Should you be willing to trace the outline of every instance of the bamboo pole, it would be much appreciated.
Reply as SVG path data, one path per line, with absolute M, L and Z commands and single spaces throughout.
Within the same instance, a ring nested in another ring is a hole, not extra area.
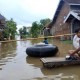
M 44 39 L 44 37 L 39 37 L 37 38 L 30 38 L 17 40 L 12 40 L 0 41 L 0 43 L 10 42 L 21 41 L 31 40 Z M 72 34 L 65 34 L 52 36 L 47 36 L 47 38 L 54 38 L 64 36 L 71 36 L 75 34 L 76 33 Z

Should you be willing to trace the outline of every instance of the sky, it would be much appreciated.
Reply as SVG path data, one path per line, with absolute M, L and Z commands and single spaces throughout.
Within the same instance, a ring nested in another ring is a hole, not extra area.
M 31 26 L 32 22 L 36 21 L 40 21 L 42 19 L 48 18 L 52 19 L 54 15 L 59 2 L 59 0 L 0 0 L 0 12 L 5 18 L 9 20 L 10 18 L 14 18 L 12 19 L 17 23 L 17 27 L 18 29 L 22 27 L 23 26 Z

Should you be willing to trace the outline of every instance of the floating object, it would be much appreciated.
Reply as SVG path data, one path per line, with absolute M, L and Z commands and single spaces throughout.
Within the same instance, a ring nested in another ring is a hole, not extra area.
M 56 55 L 58 51 L 58 47 L 54 45 L 48 44 L 37 44 L 35 45 L 34 45 L 30 47 L 29 46 L 26 50 L 26 54 L 29 56 L 36 57 L 46 57 L 55 56 Z
M 50 58 L 41 58 L 41 62 L 42 61 L 44 67 L 49 68 L 53 68 L 63 66 L 75 65 L 79 65 L 80 64 L 80 60 L 66 60 L 65 58 L 61 57 L 52 57 Z

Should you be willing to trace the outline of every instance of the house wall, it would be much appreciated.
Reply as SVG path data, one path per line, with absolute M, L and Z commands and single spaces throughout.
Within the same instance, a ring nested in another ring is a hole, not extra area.
M 70 6 L 66 3 L 65 2 L 59 14 L 55 23 L 52 27 L 51 30 L 51 34 L 54 35 L 66 34 L 71 32 L 71 27 L 70 29 L 71 23 L 70 22 L 66 23 L 63 23 L 63 22 L 65 18 L 68 14 L 70 10 Z M 54 31 L 54 29 L 55 29 L 55 30 Z
M 1 19 L 0 22 L 0 41 L 3 40 L 4 40 L 3 31 L 5 28 L 6 23 L 5 19 Z

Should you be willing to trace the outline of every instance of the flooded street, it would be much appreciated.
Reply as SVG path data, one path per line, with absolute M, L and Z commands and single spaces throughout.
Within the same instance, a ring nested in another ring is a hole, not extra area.
M 35 40 L 31 41 L 27 40 L 28 41 L 19 41 L 15 42 L 5 43 L 0 44 L 0 80 L 80 80 L 80 66 L 77 66 L 63 67 L 51 69 L 48 69 L 44 68 L 40 60 L 40 58 L 35 58 L 27 56 L 26 52 L 25 52 L 27 47 L 31 46 L 32 45 L 42 41 L 43 40 L 38 41 L 40 40 Z M 57 45 L 59 48 L 60 55 L 58 56 L 64 57 L 65 57 L 65 56 L 68 52 L 68 50 L 73 49 L 73 48 L 72 44 L 64 43 L 66 42 L 51 39 L 50 41 L 49 39 L 49 43 Z

